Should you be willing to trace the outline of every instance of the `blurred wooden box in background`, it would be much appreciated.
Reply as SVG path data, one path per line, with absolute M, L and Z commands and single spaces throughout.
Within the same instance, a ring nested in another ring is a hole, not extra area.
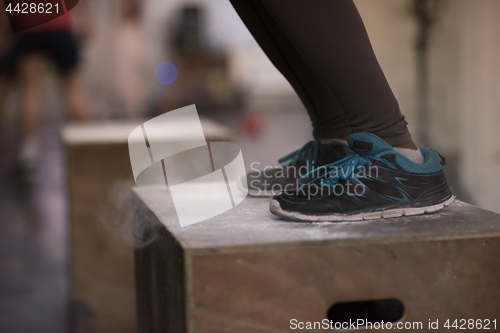
M 500 215 L 457 201 L 440 212 L 419 216 L 346 223 L 297 223 L 278 220 L 268 212 L 269 199 L 248 198 L 233 209 L 211 219 L 180 228 L 169 191 L 135 188 L 133 193 L 134 225 L 144 231 L 137 241 L 145 246 L 136 250 L 136 268 L 139 332 L 190 332 L 237 333 L 289 332 L 292 318 L 300 322 L 321 322 L 334 304 L 363 301 L 396 299 L 405 306 L 399 316 L 405 322 L 422 322 L 421 332 L 437 331 L 428 328 L 428 321 L 439 320 L 441 332 L 447 319 L 497 319 L 498 328 L 500 301 Z M 332 310 L 331 315 L 341 314 Z
M 70 240 L 71 252 L 71 278 L 74 327 L 75 332 L 115 332 L 124 333 L 137 331 L 135 289 L 133 239 L 129 215 L 130 207 L 130 187 L 134 185 L 127 144 L 128 136 L 133 129 L 142 124 L 142 120 L 99 123 L 69 123 L 62 131 L 62 139 L 66 148 L 69 204 Z M 207 141 L 230 141 L 233 135 L 229 129 L 207 119 L 201 119 L 203 128 Z

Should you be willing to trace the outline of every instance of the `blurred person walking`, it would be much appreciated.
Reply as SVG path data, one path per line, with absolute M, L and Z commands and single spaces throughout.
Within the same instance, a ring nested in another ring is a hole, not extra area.
M 12 46 L 9 57 L 11 66 L 13 66 L 20 80 L 21 98 L 21 132 L 22 138 L 18 161 L 24 180 L 33 181 L 33 172 L 36 168 L 39 155 L 39 146 L 38 131 L 41 114 L 41 107 L 44 70 L 48 60 L 56 65 L 61 85 L 71 117 L 78 120 L 87 119 L 87 104 L 85 95 L 78 71 L 80 45 L 86 41 L 91 33 L 90 11 L 86 0 L 81 0 L 78 6 L 70 12 L 64 14 L 51 21 L 18 33 Z M 75 29 L 75 16 L 78 16 L 79 29 Z
M 7 12 L 0 11 L 0 125 L 3 120 L 5 107 L 6 107 L 8 91 L 11 84 L 12 70 L 9 65 L 10 65 L 10 52 L 12 45 L 13 35 L 9 26 L 9 21 L 7 16 Z

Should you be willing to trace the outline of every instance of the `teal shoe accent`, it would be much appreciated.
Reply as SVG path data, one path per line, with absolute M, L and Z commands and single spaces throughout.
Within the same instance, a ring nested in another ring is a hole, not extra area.
M 359 133 L 354 133 L 349 136 L 347 141 L 350 148 L 356 152 L 362 154 L 370 155 L 374 155 L 378 154 L 382 152 L 390 151 L 394 151 L 393 147 L 379 137 L 372 133 L 358 132 Z
M 342 159 L 333 163 L 324 165 L 319 168 L 311 170 L 300 179 L 299 184 L 303 186 L 318 182 L 324 186 L 333 186 L 340 181 L 350 179 L 358 181 L 356 172 L 366 164 L 372 166 L 373 161 L 379 161 L 383 163 L 388 167 L 397 171 L 397 167 L 383 157 L 388 154 L 395 155 L 394 160 L 401 168 L 408 172 L 423 174 L 439 172 L 443 169 L 440 161 L 440 157 L 436 150 L 429 148 L 420 148 L 425 160 L 424 164 L 419 164 L 412 161 L 405 156 L 395 151 L 393 147 L 379 137 L 371 133 L 360 132 L 351 134 L 348 139 L 349 147 L 353 152 Z M 311 175 L 316 175 L 321 174 L 322 176 L 311 180 Z M 321 173 L 319 169 L 330 170 L 332 171 Z
M 421 148 L 420 150 L 424 157 L 424 163 L 420 164 L 416 163 L 412 161 L 402 154 L 396 153 L 395 161 L 399 165 L 405 170 L 409 172 L 418 173 L 432 173 L 441 171 L 442 167 L 439 155 L 437 151 L 431 148 Z
M 333 153 L 338 155 L 338 153 L 332 148 L 332 144 L 324 144 L 320 142 L 320 139 L 316 131 L 313 131 L 313 135 L 314 141 L 310 141 L 301 148 L 296 150 L 285 156 L 279 159 L 278 162 L 283 166 L 293 166 L 297 164 L 305 165 L 308 172 L 314 169 L 316 164 L 317 164 L 318 154 L 321 149 L 327 151 L 332 151 Z M 351 152 L 347 145 L 339 143 L 334 144 L 335 145 L 340 145 L 345 146 L 343 150 L 346 154 Z

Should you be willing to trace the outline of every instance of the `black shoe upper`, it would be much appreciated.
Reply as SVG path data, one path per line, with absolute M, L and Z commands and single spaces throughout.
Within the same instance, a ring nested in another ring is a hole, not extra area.
M 251 195 L 260 192 L 273 192 L 278 193 L 286 190 L 291 191 L 300 187 L 299 182 L 301 177 L 320 166 L 335 162 L 345 157 L 350 151 L 346 145 L 341 143 L 323 144 L 317 140 L 308 142 L 304 147 L 290 154 L 279 160 L 282 166 L 271 168 L 264 168 L 263 170 L 253 171 L 247 174 L 248 189 Z
M 295 191 L 286 191 L 274 197 L 279 203 L 283 210 L 308 214 L 349 214 L 406 207 L 422 207 L 439 203 L 451 197 L 452 193 L 441 166 L 439 154 L 435 150 L 426 148 L 421 149 L 427 161 L 422 165 L 414 163 L 402 155 L 394 151 L 390 146 L 374 135 L 365 135 L 368 133 L 355 133 L 349 139 L 349 145 L 354 153 L 329 166 L 329 174 Z

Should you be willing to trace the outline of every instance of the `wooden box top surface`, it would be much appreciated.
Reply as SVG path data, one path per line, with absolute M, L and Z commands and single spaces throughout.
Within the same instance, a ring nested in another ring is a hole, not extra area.
M 500 215 L 457 200 L 439 212 L 417 216 L 352 222 L 318 223 L 291 222 L 279 219 L 269 212 L 269 199 L 252 198 L 248 197 L 235 208 L 215 217 L 196 224 L 180 227 L 169 190 L 158 190 L 139 188 L 133 188 L 136 209 L 145 209 L 152 212 L 184 249 L 198 253 L 221 251 L 230 251 L 235 248 L 253 250 L 257 250 L 270 247 L 311 246 L 328 244 L 379 243 L 392 243 L 435 240 L 443 240 L 500 236 Z M 135 224 L 143 222 L 134 220 Z M 135 214 L 137 218 L 143 214 Z
M 66 146 L 114 144 L 127 144 L 129 134 L 138 126 L 145 122 L 148 119 L 129 119 L 125 120 L 103 121 L 73 121 L 64 126 L 61 132 L 61 137 Z M 233 137 L 233 133 L 229 128 L 218 123 L 210 119 L 204 117 L 200 117 L 201 124 L 207 141 L 231 141 Z M 168 124 L 173 127 L 177 126 L 174 121 Z M 168 133 L 168 127 L 164 130 Z

